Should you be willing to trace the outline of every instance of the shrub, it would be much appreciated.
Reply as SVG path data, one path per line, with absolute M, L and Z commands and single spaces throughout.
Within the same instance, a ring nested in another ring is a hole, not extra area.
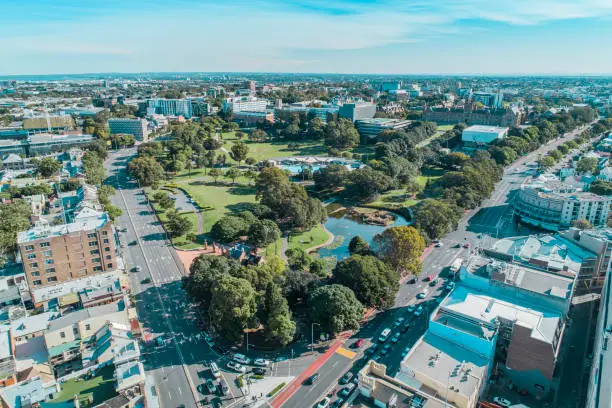
M 267 394 L 268 399 L 269 398 L 277 394 L 286 384 L 287 383 L 283 382 L 282 383 L 275 387 L 271 392 Z

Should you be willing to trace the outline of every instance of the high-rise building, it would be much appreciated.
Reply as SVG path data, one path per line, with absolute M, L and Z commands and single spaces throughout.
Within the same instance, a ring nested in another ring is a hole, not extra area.
M 472 92 L 472 98 L 474 102 L 481 102 L 484 106 L 496 109 L 501 109 L 503 106 L 503 94 L 499 92 L 495 93 L 491 92 Z
M 185 99 L 170 99 L 156 98 L 154 99 L 148 99 L 145 103 L 146 113 L 147 115 L 160 114 L 167 116 L 183 116 L 190 119 L 193 116 L 191 100 L 187 98 Z
M 130 134 L 134 136 L 136 140 L 146 142 L 148 139 L 148 125 L 147 120 L 143 119 L 135 118 L 113 118 L 108 120 L 108 124 L 111 134 Z
M 234 97 L 226 98 L 223 102 L 222 110 L 225 112 L 231 111 L 235 113 L 243 111 L 260 112 L 266 111 L 268 103 L 267 99 L 262 99 L 252 96 L 244 96 L 242 97 Z

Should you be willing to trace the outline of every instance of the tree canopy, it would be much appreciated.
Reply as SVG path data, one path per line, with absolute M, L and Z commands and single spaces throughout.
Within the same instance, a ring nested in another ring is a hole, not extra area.
M 383 259 L 395 268 L 399 273 L 409 273 L 417 275 L 421 272 L 422 264 L 420 259 L 425 247 L 425 242 L 423 238 L 415 228 L 408 226 L 388 227 L 383 233 L 377 234 L 374 238 L 374 251 Z
M 317 288 L 310 294 L 308 302 L 311 310 L 311 317 L 313 321 L 319 323 L 324 330 L 334 334 L 347 330 L 359 328 L 359 323 L 363 316 L 364 309 L 362 304 L 358 301 L 351 289 L 339 284 L 333 284 Z

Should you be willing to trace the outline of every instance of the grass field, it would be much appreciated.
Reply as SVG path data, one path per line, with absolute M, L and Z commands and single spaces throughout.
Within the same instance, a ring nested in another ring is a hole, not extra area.
M 172 243 L 176 248 L 185 250 L 192 249 L 200 247 L 203 242 L 200 237 L 198 237 L 200 242 L 195 243 L 189 240 L 185 237 L 189 234 L 197 234 L 198 228 L 198 218 L 196 214 L 191 212 L 184 212 L 180 215 L 187 218 L 191 221 L 192 225 L 190 229 L 186 234 L 176 237 L 172 237 Z M 149 195 L 151 203 L 159 218 L 162 223 L 165 223 L 167 219 L 164 210 L 153 201 Z
M 264 257 L 277 256 L 281 256 L 282 248 L 282 238 L 279 238 L 278 240 L 274 242 L 269 245 L 264 249 L 263 250 L 263 255 Z
M 315 155 L 322 156 L 326 156 L 328 148 L 323 145 L 322 141 L 300 141 L 295 148 L 289 148 L 287 142 L 256 142 L 243 138 L 242 141 L 246 143 L 249 148 L 248 157 L 252 157 L 258 161 L 266 160 L 273 158 L 289 156 L 311 156 Z M 239 140 L 229 133 L 223 134 L 224 146 L 229 152 L 234 142 Z M 230 158 L 231 164 L 235 162 Z
M 398 189 L 396 190 L 392 190 L 380 195 L 376 200 L 370 203 L 366 204 L 367 207 L 383 209 L 389 209 L 393 210 L 414 205 L 419 201 L 411 198 L 409 196 L 404 189 Z
M 294 235 L 290 235 L 289 240 L 289 248 L 293 248 L 305 250 L 324 243 L 329 239 L 329 235 L 320 224 L 310 230 L 299 234 Z
M 446 125 L 438 125 L 436 129 L 436 131 L 446 132 L 447 131 L 452 130 L 454 126 L 453 124 L 448 124 Z
M 444 173 L 444 170 L 440 168 L 423 168 L 422 173 L 421 171 L 422 174 L 416 178 L 416 182 L 420 184 L 421 186 L 425 186 L 426 183 L 428 179 L 432 182 L 437 179 L 441 177 Z
M 199 203 L 205 206 L 209 206 L 214 207 L 210 210 L 201 212 L 203 219 L 203 231 L 205 234 L 209 232 L 216 221 L 230 212 L 240 210 L 240 206 L 238 204 L 247 202 L 251 203 L 255 202 L 255 191 L 254 187 L 242 184 L 233 185 L 220 183 L 216 184 L 209 181 L 201 180 L 193 181 L 174 181 L 178 186 L 184 190 Z
M 79 402 L 82 407 L 94 406 L 116 395 L 113 376 L 115 368 L 111 365 L 103 368 L 98 372 L 96 376 L 88 380 L 79 380 L 75 379 L 66 381 L 61 384 L 61 390 L 53 399 L 51 403 L 44 403 L 52 406 L 55 403 L 62 403 L 72 401 L 74 395 L 78 395 Z M 88 403 L 91 396 L 93 403 Z

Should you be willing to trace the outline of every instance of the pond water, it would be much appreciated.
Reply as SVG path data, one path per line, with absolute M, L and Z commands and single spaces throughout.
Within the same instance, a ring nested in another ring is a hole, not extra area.
M 389 227 L 396 226 L 403 226 L 408 225 L 408 220 L 398 215 L 395 222 L 387 226 L 380 226 L 361 223 L 346 215 L 338 218 L 329 217 L 324 225 L 329 232 L 333 234 L 335 238 L 331 248 L 321 248 L 318 252 L 321 258 L 333 256 L 340 260 L 349 257 L 348 245 L 353 237 L 360 235 L 363 239 L 371 244 L 375 235 L 380 233 Z M 339 242 L 337 237 L 342 237 L 339 245 L 335 243 Z

